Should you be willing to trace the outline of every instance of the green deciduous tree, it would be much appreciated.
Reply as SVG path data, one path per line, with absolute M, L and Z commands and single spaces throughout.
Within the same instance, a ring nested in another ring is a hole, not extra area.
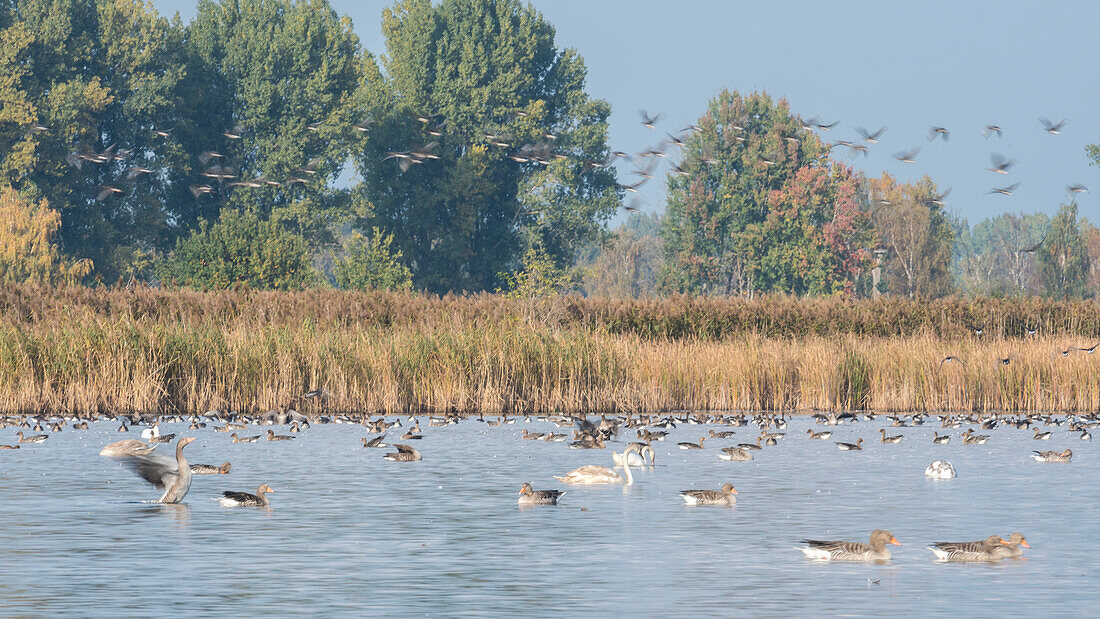
M 554 46 L 554 30 L 537 11 L 514 0 L 444 0 L 434 7 L 429 0 L 403 0 L 383 13 L 383 30 L 388 48 L 376 80 L 367 79 L 362 100 L 375 102 L 377 123 L 356 161 L 363 180 L 359 195 L 373 207 L 361 223 L 392 231 L 411 268 L 417 285 L 434 291 L 494 289 L 500 282 L 499 274 L 517 269 L 527 249 L 535 248 L 561 270 L 573 264 L 578 248 L 597 238 L 619 201 L 612 170 L 588 164 L 606 160 L 608 103 L 590 98 L 584 91 L 586 70 L 578 53 Z M 387 153 L 421 149 L 435 156 L 401 172 L 399 159 L 385 160 Z
M 802 294 L 825 294 L 852 289 L 852 281 L 865 264 L 870 241 L 867 221 L 856 199 L 856 184 L 849 169 L 829 161 L 827 147 L 790 111 L 786 102 L 758 92 L 745 96 L 725 90 L 709 103 L 707 112 L 696 122 L 699 130 L 687 139 L 679 172 L 670 175 L 668 182 L 668 209 L 663 228 L 667 260 L 662 275 L 663 286 L 670 291 L 749 295 L 759 292 L 781 291 Z
M 1090 265 L 1087 246 L 1079 225 L 1077 203 L 1073 202 L 1068 205 L 1063 204 L 1051 222 L 1049 234 L 1036 252 L 1038 258 L 1040 277 L 1048 296 L 1056 298 L 1076 298 L 1091 297 L 1094 293 L 1087 287 Z
M 231 207 L 225 209 L 217 223 L 208 226 L 204 220 L 192 235 L 178 241 L 171 255 L 157 265 L 157 275 L 164 283 L 203 289 L 223 289 L 239 284 L 245 284 L 253 288 L 286 290 L 303 288 L 317 282 L 319 276 L 311 263 L 312 253 L 308 244 L 300 235 L 287 230 L 276 222 L 262 219 L 254 212 L 240 212 Z
M 178 160 L 149 129 L 171 123 L 180 104 L 179 84 L 184 72 L 180 61 L 181 29 L 138 0 L 23 0 L 0 23 L 0 169 L 0 177 L 34 199 L 46 198 L 62 215 L 61 240 L 66 253 L 94 260 L 97 276 L 112 281 L 135 252 L 154 250 L 171 242 L 170 171 Z M 98 153 L 99 163 L 80 157 Z M 149 169 L 150 173 L 135 173 L 134 167 Z M 104 185 L 119 189 L 104 194 Z
M 662 259 L 663 241 L 660 235 L 660 219 L 654 215 L 634 214 L 602 243 L 597 253 L 582 267 L 584 292 L 588 295 L 617 298 L 637 298 L 649 296 L 656 292 Z
M 180 217 L 188 223 L 199 217 L 212 218 L 224 205 L 252 212 L 281 223 L 315 243 L 331 243 L 333 226 L 349 217 L 347 193 L 331 188 L 358 133 L 353 126 L 362 119 L 356 95 L 363 62 L 350 20 L 338 16 L 326 0 L 200 0 L 196 19 L 187 27 L 188 95 L 187 115 L 178 136 L 190 155 L 185 175 L 176 180 L 176 198 L 191 205 Z M 229 167 L 236 178 L 211 181 L 200 174 L 214 166 Z M 214 191 L 195 200 L 188 192 L 189 184 L 207 183 Z M 256 179 L 257 188 L 236 184 Z
M 376 290 L 389 290 L 394 291 L 410 289 L 412 284 L 412 273 L 401 261 L 402 256 L 401 252 L 391 250 L 394 238 L 392 234 L 386 234 L 374 227 L 370 239 L 355 231 L 346 244 L 344 256 L 336 258 L 334 269 L 334 277 L 336 285 L 343 289 Z
M 963 222 L 955 242 L 956 279 L 962 292 L 969 294 L 1002 297 L 1041 293 L 1041 285 L 1034 253 L 1023 251 L 1038 244 L 1050 227 L 1050 217 L 1045 214 L 1006 214 L 983 220 L 971 228 Z

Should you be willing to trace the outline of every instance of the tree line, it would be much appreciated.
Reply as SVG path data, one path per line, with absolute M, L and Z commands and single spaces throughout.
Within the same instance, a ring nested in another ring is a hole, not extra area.
M 1056 217 L 1004 215 L 972 226 L 945 210 L 942 191 L 927 177 L 913 183 L 864 176 L 832 156 L 832 150 L 786 103 L 761 93 L 720 92 L 695 124 L 675 138 L 678 162 L 666 176 L 667 204 L 662 215 L 633 215 L 613 231 L 608 225 L 633 186 L 620 184 L 608 140 L 609 103 L 587 95 L 585 62 L 578 51 L 557 46 L 553 26 L 531 7 L 516 0 L 399 0 L 380 16 L 386 50 L 364 50 L 351 25 L 324 0 L 200 0 L 194 20 L 167 19 L 139 0 L 0 0 L 0 209 L 9 225 L 0 227 L 0 280 L 11 282 L 110 284 L 138 282 L 212 289 L 241 285 L 279 290 L 321 286 L 434 292 L 500 290 L 523 297 L 576 290 L 589 295 L 632 296 L 673 293 L 752 296 L 762 294 L 931 297 L 952 294 L 1089 296 L 1096 284 L 1100 234 L 1067 203 Z

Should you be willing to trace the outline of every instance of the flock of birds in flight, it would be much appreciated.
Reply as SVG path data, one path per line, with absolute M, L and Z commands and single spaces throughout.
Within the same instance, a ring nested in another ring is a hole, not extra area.
M 291 441 L 313 421 L 363 427 L 378 436 L 361 438 L 364 448 L 385 448 L 386 433 L 402 426 L 400 419 L 372 418 L 366 415 L 304 415 L 294 410 L 279 409 L 256 416 L 216 411 L 191 416 L 169 415 L 146 420 L 140 417 L 98 415 L 86 418 L 63 418 L 56 421 L 34 417 L 0 419 L 0 426 L 12 426 L 43 431 L 61 432 L 68 421 L 73 430 L 89 430 L 89 422 L 112 420 L 120 423 L 119 432 L 128 432 L 144 423 L 143 440 L 125 439 L 103 447 L 100 456 L 117 459 L 164 493 L 155 503 L 178 504 L 187 496 L 194 475 L 227 475 L 233 467 L 229 461 L 221 465 L 188 463 L 183 449 L 197 438 L 187 436 L 177 439 L 174 459 L 153 452 L 158 445 L 176 440 L 176 434 L 160 434 L 160 423 L 190 423 L 187 429 L 230 433 L 231 444 L 254 443 L 263 439 L 263 435 L 241 436 L 253 425 L 289 425 L 290 434 L 278 434 L 268 428 L 265 440 L 274 442 Z M 755 454 L 786 441 L 789 419 L 781 414 L 717 414 L 695 413 L 679 415 L 648 415 L 601 416 L 598 421 L 571 415 L 523 417 L 524 422 L 541 421 L 572 430 L 572 438 L 565 432 L 531 432 L 525 429 L 518 437 L 524 440 L 565 443 L 572 449 L 603 450 L 622 434 L 632 429 L 639 440 L 625 444 L 622 452 L 610 452 L 613 468 L 593 464 L 582 466 L 554 478 L 570 486 L 634 485 L 633 467 L 654 469 L 657 445 L 679 426 L 711 425 L 730 429 L 712 429 L 697 442 L 678 442 L 676 448 L 703 453 L 706 440 L 732 440 L 741 427 L 756 425 L 759 430 L 754 441 L 718 448 L 718 458 L 728 461 L 752 461 Z M 884 415 L 892 427 L 915 429 L 936 418 L 945 430 L 969 426 L 959 437 L 964 445 L 985 445 L 992 435 L 975 433 L 975 427 L 990 431 L 999 427 L 1033 431 L 1033 440 L 1050 440 L 1054 432 L 1039 426 L 1066 426 L 1083 440 L 1091 440 L 1090 428 L 1100 427 L 1100 416 L 1094 413 L 1057 417 L 1041 414 L 998 415 L 913 413 Z M 996 535 L 975 542 L 937 542 L 928 547 L 940 561 L 992 562 L 1021 557 L 1028 544 L 1023 535 L 1016 532 L 1007 538 Z M 811 559 L 846 561 L 883 561 L 891 558 L 887 545 L 901 543 L 887 530 L 875 530 L 868 543 L 804 539 L 799 550 Z M 809 441 L 832 439 L 833 427 L 874 421 L 880 416 L 872 412 L 820 412 L 799 419 L 814 420 L 821 430 L 805 429 Z M 678 493 L 686 505 L 736 506 L 738 493 L 731 482 L 718 489 L 688 489 Z M 270 507 L 271 486 L 263 482 L 255 492 L 226 491 L 214 498 L 224 507 Z M 410 417 L 411 426 L 400 436 L 405 443 L 392 445 L 396 450 L 383 456 L 393 462 L 422 462 L 423 455 L 408 443 L 425 438 L 418 419 Z M 521 507 L 557 505 L 566 492 L 555 489 L 537 490 L 527 481 L 521 485 L 517 502 Z M 517 420 L 502 414 L 493 419 L 452 413 L 429 417 L 428 428 L 476 421 L 495 428 L 514 424 Z M 950 479 L 956 475 L 953 465 L 943 460 L 935 460 L 924 473 L 932 479 Z M 1071 462 L 1073 453 L 1066 450 L 1032 451 L 1032 458 L 1040 462 Z M 3 445 L 0 449 L 19 449 L 20 444 L 45 443 L 50 434 L 25 436 L 20 429 L 17 445 Z M 906 437 L 902 434 L 888 435 L 885 426 L 878 429 L 881 445 L 897 445 Z M 839 451 L 864 451 L 863 437 L 854 442 L 835 442 Z M 935 430 L 931 444 L 947 445 L 952 437 Z M 323 403 L 326 393 L 320 390 L 311 392 L 313 400 Z
M 202 151 L 196 157 L 202 168 L 197 174 L 202 178 L 188 187 L 196 199 L 233 188 L 288 187 L 307 184 L 323 163 L 317 158 L 294 170 L 283 180 L 270 179 L 261 174 L 243 179 L 238 168 L 228 164 L 226 155 L 215 149 Z M 675 134 L 667 132 L 658 144 L 631 155 L 622 151 L 612 151 L 606 159 L 582 159 L 582 174 L 611 166 L 619 160 L 632 162 L 635 168 L 629 173 L 639 179 L 630 183 L 616 182 L 618 189 L 634 195 L 622 207 L 628 212 L 637 212 L 644 201 L 638 190 L 655 176 L 660 161 L 668 156 L 670 148 L 683 148 L 688 135 L 701 130 L 697 125 L 689 125 Z M 111 145 L 99 152 L 86 148 L 70 152 L 65 160 L 80 171 L 85 164 L 103 165 L 120 162 L 124 168 L 118 180 L 100 185 L 94 199 L 99 202 L 124 193 L 124 187 L 156 171 L 143 165 L 128 162 L 134 154 L 133 150 Z M 507 158 L 521 164 L 549 165 L 553 160 L 574 158 L 554 147 L 559 134 L 552 130 L 542 131 L 541 140 L 520 144 L 504 130 L 486 130 L 480 133 L 485 143 L 505 151 Z M 416 115 L 427 141 L 407 150 L 386 151 L 382 161 L 395 160 L 400 171 L 405 172 L 414 166 L 440 159 L 440 140 L 445 134 L 449 122 L 439 115 Z M 851 156 L 868 154 L 870 144 L 877 144 L 888 128 L 882 127 L 874 131 L 855 126 L 860 139 L 826 142 L 827 148 L 847 148 Z M 990 172 L 1007 176 L 1017 161 L 994 152 L 990 157 Z M 801 130 L 829 132 L 838 126 L 839 122 L 822 123 L 816 117 L 801 122 Z M 639 110 L 640 125 L 655 131 L 664 114 L 651 115 L 644 110 Z M 944 126 L 933 126 L 926 132 L 929 141 L 950 139 L 951 131 Z M 1043 131 L 1058 136 L 1068 121 L 1052 122 L 1045 118 L 1039 118 Z M 249 131 L 242 123 L 220 134 L 230 141 L 240 141 Z M 916 147 L 892 155 L 901 163 L 914 163 L 921 148 Z M 993 187 L 988 193 L 1012 196 L 1021 183 L 1017 182 L 1005 186 Z M 986 138 L 1003 136 L 1003 127 L 990 123 L 981 130 Z M 369 116 L 351 127 L 355 132 L 366 133 L 376 121 Z M 1076 182 L 1065 188 L 1070 198 L 1089 191 L 1085 185 Z M 688 162 L 670 165 L 671 174 L 691 175 Z M 766 166 L 775 165 L 781 158 L 776 154 L 761 155 L 761 163 Z M 151 129 L 156 138 L 169 139 L 173 129 Z M 927 201 L 942 206 L 949 189 Z M 704 153 L 701 158 L 703 165 L 719 162 L 712 154 Z M 46 126 L 34 124 L 27 129 L 30 134 L 48 131 Z M 306 124 L 306 130 L 316 132 L 322 128 L 322 122 Z M 878 206 L 891 206 L 887 199 L 880 197 L 873 202 Z M 527 117 L 527 113 L 521 110 L 513 112 L 514 118 Z M 744 126 L 733 124 L 728 128 L 744 133 Z M 1022 252 L 1034 252 L 1042 242 Z M 738 141 L 747 141 L 744 136 L 735 136 Z M 788 140 L 798 141 L 798 136 L 788 136 Z

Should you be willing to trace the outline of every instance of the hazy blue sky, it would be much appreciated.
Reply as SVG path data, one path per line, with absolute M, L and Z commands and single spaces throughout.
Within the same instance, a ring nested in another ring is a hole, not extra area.
M 611 148 L 636 153 L 663 136 L 638 124 L 638 109 L 665 113 L 662 128 L 674 131 L 701 116 L 708 100 L 724 88 L 742 91 L 762 90 L 787 99 L 796 114 L 841 123 L 823 138 L 856 140 L 855 127 L 890 127 L 868 157 L 850 160 L 841 148 L 834 155 L 875 176 L 884 169 L 906 180 L 928 173 L 942 188 L 953 188 L 946 205 L 972 222 L 1002 212 L 1054 211 L 1066 199 L 1064 186 L 1081 182 L 1100 194 L 1100 168 L 1090 167 L 1083 148 L 1100 140 L 1100 121 L 1096 111 L 1100 82 L 1088 77 L 1090 63 L 1100 59 L 1100 2 L 1060 2 L 1055 5 L 1017 0 L 795 2 L 706 0 L 673 2 L 646 0 L 538 0 L 533 3 L 557 29 L 558 46 L 576 48 L 587 61 L 589 93 L 612 103 Z M 338 13 L 350 15 L 364 46 L 376 54 L 385 53 L 379 18 L 388 1 L 330 0 Z M 190 19 L 195 12 L 193 0 L 153 0 L 160 11 Z M 1008 178 L 986 170 L 992 151 L 1019 161 Z M 647 184 L 650 210 L 663 209 L 663 180 Z M 1036 119 L 1042 115 L 1055 122 L 1070 119 L 1060 136 L 1046 134 Z M 928 142 L 924 134 L 934 124 L 951 129 L 950 142 Z M 1081 213 L 1096 221 L 1097 195 L 1080 197 Z M 915 165 L 898 163 L 891 154 L 921 146 Z M 989 122 L 1004 127 L 1004 138 L 983 139 L 980 129 Z M 1020 181 L 1015 197 L 991 195 L 989 189 Z M 621 179 L 632 179 L 622 167 Z

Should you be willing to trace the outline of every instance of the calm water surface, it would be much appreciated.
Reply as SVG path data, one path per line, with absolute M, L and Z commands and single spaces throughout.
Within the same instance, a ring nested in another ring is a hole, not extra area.
M 708 441 L 704 451 L 678 450 L 676 441 L 696 440 L 713 426 L 681 425 L 657 446 L 657 467 L 636 471 L 634 486 L 566 487 L 552 478 L 583 464 L 611 465 L 610 453 L 634 438 L 632 429 L 605 450 L 570 450 L 566 444 L 519 440 L 521 430 L 544 431 L 554 426 L 536 421 L 495 428 L 476 421 L 431 429 L 422 417 L 424 462 L 395 463 L 382 460 L 386 449 L 363 449 L 361 425 L 313 425 L 294 441 L 233 444 L 225 433 L 186 430 L 186 424 L 161 424 L 162 431 L 199 436 L 186 450 L 190 462 L 234 464 L 229 476 L 196 476 L 185 506 L 144 504 L 160 494 L 99 450 L 109 442 L 138 435 L 116 433 L 117 423 L 95 423 L 91 430 L 54 433 L 46 443 L 0 454 L 0 615 L 138 616 L 176 614 L 462 615 L 501 616 L 550 614 L 668 616 L 690 612 L 708 615 L 865 615 L 870 612 L 951 613 L 975 616 L 1053 614 L 1091 615 L 1095 613 L 1100 460 L 1093 445 L 1058 427 L 1051 441 L 1033 441 L 1030 432 L 999 428 L 986 446 L 963 446 L 955 429 L 951 445 L 932 445 L 933 425 L 889 430 L 906 435 L 902 445 L 878 444 L 879 421 L 839 426 L 830 441 L 807 440 L 808 418 L 793 419 L 780 446 L 766 448 L 751 462 L 721 462 L 718 447 L 755 440 L 755 427 L 738 428 L 735 439 Z M 801 537 L 865 541 L 873 528 L 888 528 L 903 542 L 886 565 L 825 564 L 806 560 L 794 547 Z M 934 541 L 973 540 L 1022 531 L 1032 546 L 1025 560 L 989 565 L 937 564 L 925 545 Z M 730 480 L 740 493 L 736 508 L 686 507 L 675 493 L 684 488 L 718 488 Z M 225 490 L 254 490 L 265 481 L 275 489 L 270 509 L 223 508 L 211 498 Z M 569 491 L 558 507 L 517 508 L 521 482 Z M 946 481 L 927 480 L 922 471 L 936 457 L 951 460 L 960 476 Z M 1028 458 L 1031 449 L 1074 449 L 1071 464 L 1037 463 Z M 840 452 L 832 441 L 870 440 L 862 452 Z M 14 428 L 0 430 L 0 443 L 15 443 Z

